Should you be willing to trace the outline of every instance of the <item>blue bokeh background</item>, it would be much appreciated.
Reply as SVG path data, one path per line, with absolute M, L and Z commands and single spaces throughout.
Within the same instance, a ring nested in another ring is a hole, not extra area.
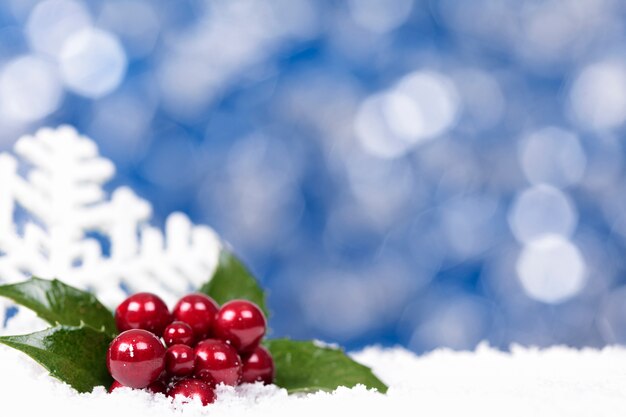
M 622 140 L 626 113 L 626 4 L 610 0 L 487 1 L 355 0 L 344 2 L 301 0 L 192 0 L 183 1 L 121 0 L 6 0 L 0 4 L 0 150 L 9 150 L 18 137 L 41 126 L 69 123 L 97 141 L 103 155 L 113 160 L 119 170 L 109 189 L 125 184 L 153 203 L 157 223 L 173 211 L 185 211 L 194 222 L 209 224 L 228 240 L 269 290 L 274 335 L 325 339 L 354 349 L 369 344 L 402 345 L 420 353 L 442 346 L 469 350 L 483 340 L 505 349 L 512 343 L 543 346 L 558 344 L 593 346 L 626 342 L 626 292 L 623 257 L 626 234 Z

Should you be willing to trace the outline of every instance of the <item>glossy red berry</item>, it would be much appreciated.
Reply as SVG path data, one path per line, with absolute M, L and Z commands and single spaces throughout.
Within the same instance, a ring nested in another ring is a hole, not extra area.
M 242 375 L 242 362 L 236 350 L 231 346 L 217 339 L 207 339 L 197 344 L 195 350 L 195 368 L 194 373 L 199 378 L 213 386 L 222 383 L 229 385 L 235 386 L 240 383 Z
M 110 386 L 108 390 L 109 394 L 110 393 L 119 388 L 121 388 L 125 386 L 123 385 L 117 381 L 114 380 L 112 384 Z
M 147 387 L 145 389 L 152 393 L 156 394 L 157 393 L 161 393 L 165 394 L 166 390 L 166 387 L 164 383 L 160 381 L 156 381 L 152 383 Z M 119 388 L 121 388 L 126 387 L 117 381 L 114 381 L 109 388 L 108 392 L 110 393 Z
M 251 383 L 259 381 L 263 382 L 265 384 L 272 384 L 274 377 L 274 363 L 271 355 L 263 346 L 258 346 L 248 357 L 243 360 L 243 367 L 242 382 L 247 383 Z
M 195 360 L 194 349 L 187 345 L 177 344 L 169 347 L 166 352 L 166 370 L 169 376 L 183 376 L 190 375 L 194 369 L 194 362 Z
M 173 313 L 175 320 L 187 323 L 192 329 L 196 340 L 203 340 L 211 335 L 216 312 L 218 311 L 218 305 L 213 299 L 203 294 L 196 293 L 190 294 L 181 298 L 174 308 Z
M 214 328 L 214 332 L 217 338 L 226 341 L 234 346 L 240 353 L 250 353 L 256 348 L 266 332 L 266 320 L 263 313 L 257 305 L 247 300 L 234 300 L 228 302 L 221 307 L 217 313 Z
M 117 329 L 121 332 L 131 329 L 142 329 L 161 335 L 166 326 L 172 321 L 171 315 L 166 305 L 162 299 L 151 293 L 143 293 L 132 294 L 117 307 L 115 314 Z
M 208 384 L 199 380 L 186 378 L 178 382 L 169 390 L 168 395 L 173 398 L 180 396 L 186 397 L 191 400 L 195 399 L 199 399 L 203 405 L 205 405 L 215 402 L 215 393 L 212 387 Z
M 166 327 L 163 333 L 163 338 L 167 346 L 170 346 L 178 344 L 193 346 L 194 340 L 194 336 L 192 328 L 188 324 L 181 321 L 174 321 Z
M 123 385 L 132 388 L 144 388 L 157 380 L 165 368 L 165 348 L 159 339 L 151 332 L 140 329 L 131 329 L 120 334 L 111 342 L 107 354 L 107 367 L 112 377 Z
M 154 394 L 160 393 L 165 394 L 167 390 L 166 391 L 166 386 L 164 382 L 157 380 L 149 385 L 146 389 L 150 392 Z

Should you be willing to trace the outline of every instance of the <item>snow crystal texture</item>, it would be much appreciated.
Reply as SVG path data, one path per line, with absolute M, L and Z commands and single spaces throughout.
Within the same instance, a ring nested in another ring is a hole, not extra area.
M 601 350 L 577 350 L 561 347 L 542 350 L 514 347 L 511 353 L 503 353 L 481 345 L 475 352 L 436 351 L 421 357 L 401 348 L 391 349 L 370 348 L 352 355 L 357 360 L 371 367 L 390 387 L 386 396 L 359 386 L 352 389 L 340 388 L 334 392 L 288 396 L 286 391 L 275 386 L 247 385 L 235 388 L 219 386 L 217 402 L 203 408 L 199 403 L 183 404 L 171 401 L 162 395 L 154 395 L 138 390 L 120 389 L 109 395 L 100 386 L 88 394 L 78 394 L 68 386 L 48 376 L 44 370 L 24 355 L 5 347 L 0 347 L 0 391 L 3 397 L 12 399 L 3 403 L 3 412 L 13 415 L 120 416 L 146 417 L 163 416 L 290 416 L 479 416 L 483 417 L 522 416 L 624 416 L 626 412 L 626 348 L 608 347 Z

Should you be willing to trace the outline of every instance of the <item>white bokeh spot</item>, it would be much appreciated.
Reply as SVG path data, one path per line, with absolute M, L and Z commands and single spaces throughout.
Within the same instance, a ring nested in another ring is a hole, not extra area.
M 393 30 L 405 22 L 410 15 L 413 5 L 413 0 L 350 0 L 348 3 L 352 19 L 361 26 L 375 33 L 384 33 Z
M 393 111 L 392 106 L 397 112 L 397 107 L 401 106 L 406 103 L 401 99 L 397 101 L 394 97 L 388 94 L 378 94 L 367 98 L 361 105 L 356 116 L 354 124 L 355 133 L 363 150 L 372 155 L 382 158 L 394 158 L 402 155 L 409 150 L 410 144 L 397 134 L 398 131 L 405 131 L 412 128 L 415 124 L 420 123 L 421 114 L 407 125 L 397 126 L 391 126 L 390 122 L 387 118 Z M 404 111 L 399 114 L 393 116 L 393 120 L 403 119 Z M 414 111 L 414 107 L 410 107 L 407 113 Z
M 585 173 L 586 163 L 586 156 L 577 136 L 572 133 L 559 128 L 549 127 L 535 132 L 526 137 L 522 143 L 520 157 L 523 170 L 529 181 L 534 184 L 546 183 L 562 187 L 578 183 Z
M 31 122 L 44 118 L 57 109 L 63 96 L 63 91 L 56 67 L 46 59 L 33 55 L 27 55 L 12 60 L 3 68 L 0 74 L 0 111 L 5 118 L 25 122 Z
M 577 295 L 584 287 L 587 279 L 585 262 L 579 250 L 572 242 L 558 235 L 544 235 L 523 248 L 516 265 L 518 277 L 526 294 L 532 299 L 546 303 L 555 304 L 560 303 Z
M 92 23 L 90 15 L 83 2 L 71 0 L 47 0 L 39 3 L 35 6 L 29 16 L 25 29 L 27 38 L 31 46 L 36 51 L 46 54 L 57 58 L 66 40 L 73 34 L 79 31 L 90 27 Z
M 626 121 L 626 66 L 618 62 L 609 60 L 586 66 L 574 81 L 570 94 L 570 103 L 574 118 L 582 125 L 593 129 L 604 130 L 618 127 Z
M 572 235 L 578 223 L 578 216 L 575 206 L 569 197 L 557 188 L 545 184 L 535 186 L 522 191 L 516 198 L 510 210 L 508 219 L 511 230 L 518 242 L 527 243 L 545 234 L 554 234 L 568 238 Z
M 393 158 L 403 155 L 418 144 L 440 137 L 455 124 L 460 108 L 460 99 L 453 83 L 445 76 L 431 71 L 417 71 L 402 78 L 395 87 L 369 96 L 361 103 L 354 121 L 354 130 L 359 143 L 363 149 L 370 154 L 382 158 Z
M 412 142 L 433 138 L 441 135 L 454 125 L 460 109 L 460 99 L 455 86 L 449 78 L 439 73 L 430 71 L 417 71 L 402 78 L 397 86 L 396 91 L 404 94 L 413 100 L 416 106 L 422 114 L 423 126 L 420 132 L 412 137 Z
M 60 70 L 65 84 L 69 89 L 83 96 L 93 98 L 99 98 L 115 90 L 123 80 L 127 65 L 127 57 L 119 40 L 111 33 L 96 29 L 85 29 L 73 34 L 63 45 L 59 59 Z

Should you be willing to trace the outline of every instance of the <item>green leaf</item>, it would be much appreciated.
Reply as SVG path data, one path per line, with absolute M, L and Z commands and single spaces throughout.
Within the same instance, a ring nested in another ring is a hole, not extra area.
M 19 304 L 32 310 L 40 317 L 52 325 L 58 325 L 78 326 L 83 323 L 97 329 L 103 329 L 110 334 L 116 334 L 116 326 L 112 313 L 103 305 L 97 299 L 94 295 L 70 286 L 58 280 L 47 280 L 34 277 L 26 281 L 19 283 L 0 286 L 0 295 L 8 298 Z
M 48 370 L 51 375 L 68 384 L 80 392 L 91 392 L 95 386 L 102 385 L 108 387 L 112 381 L 106 366 L 106 355 L 111 337 L 105 333 L 86 326 L 75 327 L 71 326 L 57 326 L 42 331 L 24 335 L 0 337 L 0 343 L 24 352 Z
M 221 304 L 234 299 L 245 299 L 253 302 L 259 306 L 267 317 L 269 313 L 266 304 L 266 297 L 264 291 L 259 285 L 257 281 L 241 261 L 228 250 L 222 249 L 219 258 L 218 265 L 212 279 L 201 287 L 199 291 L 208 295 Z
M 276 385 L 285 388 L 290 393 L 299 392 L 332 391 L 341 386 L 352 387 L 358 384 L 362 384 L 369 388 L 374 388 L 384 394 L 387 390 L 387 386 L 372 373 L 371 369 L 354 361 L 344 353 L 341 349 L 321 346 L 311 341 L 295 341 L 287 339 L 266 340 L 264 343 L 271 353 L 275 363 L 276 374 L 275 381 Z

